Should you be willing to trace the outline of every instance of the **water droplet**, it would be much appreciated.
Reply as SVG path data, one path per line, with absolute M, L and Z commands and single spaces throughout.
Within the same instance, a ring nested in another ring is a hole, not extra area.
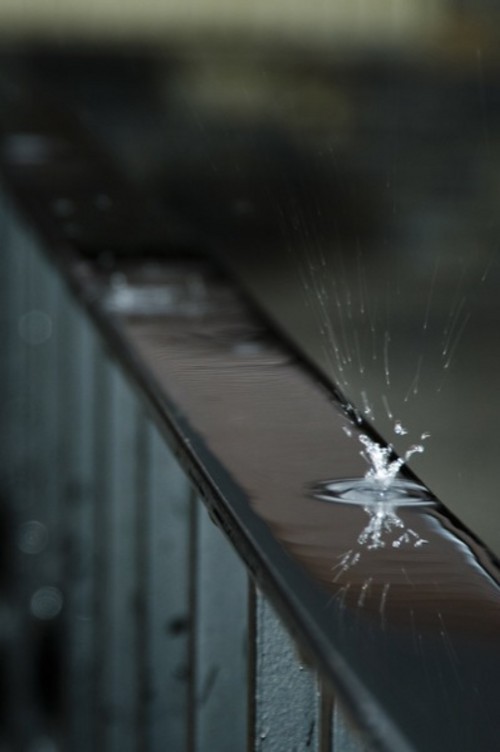
M 53 586 L 43 586 L 36 591 L 32 596 L 30 603 L 30 608 L 32 615 L 41 620 L 50 620 L 58 616 L 62 609 L 63 605 L 63 596 L 60 590 Z
M 396 421 L 395 425 L 394 426 L 394 432 L 399 435 L 406 435 L 408 432 L 406 428 L 404 428 L 400 421 Z
M 19 320 L 18 325 L 18 329 L 20 336 L 27 344 L 34 345 L 39 345 L 44 343 L 51 337 L 53 327 L 51 317 L 45 312 L 38 310 L 32 310 L 22 315 Z
M 393 482 L 406 459 L 398 457 L 391 459 L 393 455 L 392 447 L 383 445 L 373 441 L 367 435 L 359 435 L 359 441 L 365 446 L 365 451 L 363 455 L 369 463 L 370 467 L 366 474 L 365 478 L 373 486 L 381 491 L 386 491 Z
M 407 451 L 405 454 L 404 459 L 405 462 L 409 460 L 412 455 L 419 453 L 423 453 L 425 448 L 421 445 L 412 445 Z

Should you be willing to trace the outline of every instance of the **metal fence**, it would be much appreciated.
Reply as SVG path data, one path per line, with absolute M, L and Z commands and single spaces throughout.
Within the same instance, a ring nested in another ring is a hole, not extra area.
M 7 750 L 119 750 L 217 752 L 315 750 L 345 752 L 361 748 L 349 732 L 337 706 L 333 715 L 331 695 L 304 660 L 271 604 L 253 584 L 242 561 L 212 520 L 153 420 L 141 396 L 109 353 L 101 336 L 45 256 L 42 244 L 3 196 L 1 206 L 2 366 L 1 483 L 4 549 L 0 616 L 3 748 Z

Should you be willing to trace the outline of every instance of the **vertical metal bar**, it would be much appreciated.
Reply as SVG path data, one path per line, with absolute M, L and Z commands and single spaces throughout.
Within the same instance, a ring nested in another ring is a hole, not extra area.
M 189 657 L 188 672 L 188 679 L 189 683 L 188 694 L 187 733 L 187 752 L 195 752 L 196 747 L 197 727 L 197 645 L 198 631 L 197 627 L 198 619 L 198 587 L 199 529 L 199 501 L 193 489 L 191 493 L 190 506 L 189 545 L 189 605 L 190 623 L 188 653 Z
M 154 425 L 148 424 L 149 457 L 147 567 L 147 598 L 148 630 L 145 636 L 148 652 L 148 681 L 149 697 L 147 723 L 149 750 L 187 750 L 187 731 L 190 630 L 189 594 L 191 489 L 188 480 Z
M 137 613 L 135 635 L 136 670 L 137 690 L 136 717 L 136 747 L 139 752 L 151 752 L 149 717 L 152 698 L 152 666 L 149 653 L 150 625 L 149 605 L 151 594 L 149 549 L 151 544 L 151 437 L 149 424 L 142 410 L 137 418 L 136 448 L 137 462 L 136 485 L 136 506 L 135 510 L 137 583 L 136 606 Z
M 108 573 L 107 590 L 101 603 L 103 622 L 103 636 L 106 649 L 102 675 L 102 699 L 101 714 L 103 721 L 103 749 L 131 752 L 136 749 L 136 720 L 138 689 L 135 651 L 137 619 L 137 581 L 136 492 L 137 464 L 136 441 L 138 429 L 138 408 L 136 399 L 121 373 L 113 366 L 109 373 L 110 429 L 109 465 L 107 469 L 109 497 L 102 502 L 109 505 L 109 524 L 103 532 L 100 542 L 102 557 L 106 562 Z
M 100 342 L 96 349 L 94 367 L 95 398 L 92 406 L 93 412 L 93 457 L 95 477 L 95 494 L 92 537 L 93 541 L 93 568 L 94 574 L 92 612 L 93 633 L 92 638 L 93 649 L 92 672 L 92 695 L 93 701 L 92 714 L 94 721 L 92 749 L 106 751 L 107 717 L 105 679 L 109 655 L 108 650 L 110 640 L 107 619 L 107 603 L 110 589 L 109 580 L 109 537 L 111 529 L 110 508 L 109 499 L 110 495 L 111 427 L 111 369 Z
M 94 582 L 94 521 L 95 509 L 94 412 L 91 407 L 96 399 L 95 364 L 98 352 L 95 336 L 85 317 L 68 298 L 61 348 L 62 402 L 59 430 L 63 445 L 61 452 L 61 472 L 65 476 L 63 495 L 64 541 L 63 590 L 65 599 L 66 653 L 65 667 L 66 747 L 75 752 L 84 752 L 92 748 L 94 715 L 92 703 L 93 689 L 91 682 L 94 625 L 92 609 Z
M 41 557 L 43 576 L 47 584 L 58 584 L 60 569 L 59 555 L 60 511 L 58 416 L 61 408 L 60 399 L 61 377 L 58 360 L 58 328 L 60 321 L 58 314 L 59 299 L 62 294 L 61 281 L 45 260 L 41 248 L 33 248 L 30 268 L 31 306 L 21 323 L 21 330 L 28 343 L 28 375 L 29 403 L 31 410 L 31 422 L 29 428 L 31 443 L 30 464 L 31 482 L 30 486 L 31 512 L 43 521 L 50 533 L 48 544 Z
M 23 506 L 26 497 L 27 477 L 25 460 L 28 429 L 26 420 L 27 364 L 28 344 L 21 338 L 19 324 L 29 307 L 28 291 L 26 282 L 27 266 L 32 239 L 20 229 L 10 201 L 4 203 L 2 235 L 2 265 L 5 272 L 5 336 L 4 345 L 7 356 L 4 361 L 3 377 L 5 387 L 2 415 L 1 489 L 11 528 L 9 532 L 9 578 L 4 609 L 2 629 L 8 641 L 5 652 L 5 672 L 9 690 L 6 694 L 5 720 L 7 737 L 21 747 L 31 742 L 31 729 L 38 728 L 38 718 L 34 709 L 32 672 L 33 661 L 32 644 L 29 638 L 29 624 L 27 616 L 29 597 L 24 580 L 21 576 L 22 567 L 16 539 L 21 528 L 21 516 L 19 511 Z
M 333 707 L 333 715 L 332 720 L 333 724 L 332 735 L 332 752 L 369 752 L 369 748 L 356 733 L 349 722 L 337 700 L 335 700 Z
M 333 701 L 331 692 L 328 686 L 318 677 L 318 682 L 320 697 L 319 720 L 319 748 L 320 752 L 332 752 L 333 736 L 333 722 L 332 718 L 333 710 Z
M 29 345 L 28 402 L 31 409 L 31 422 L 29 426 L 31 449 L 29 472 L 31 477 L 30 492 L 31 503 L 24 526 L 30 530 L 42 525 L 46 532 L 46 544 L 36 553 L 24 547 L 22 552 L 30 561 L 30 615 L 33 627 L 31 636 L 35 652 L 34 659 L 35 703 L 40 712 L 40 733 L 55 745 L 63 717 L 62 708 L 63 631 L 62 620 L 64 603 L 61 587 L 62 552 L 61 541 L 64 474 L 60 473 L 60 454 L 61 438 L 59 432 L 61 373 L 59 366 L 59 326 L 62 320 L 58 315 L 64 296 L 61 280 L 45 259 L 41 247 L 33 247 L 33 255 L 30 267 L 31 277 L 31 306 L 26 315 L 27 321 L 21 321 L 21 330 Z
M 17 508 L 22 509 L 26 508 L 32 485 L 32 477 L 29 471 L 28 460 L 28 450 L 31 442 L 29 418 L 30 374 L 30 362 L 38 340 L 33 335 L 33 319 L 30 315 L 33 308 L 33 300 L 31 278 L 32 268 L 36 254 L 34 238 L 20 226 L 16 214 L 9 205 L 6 221 L 5 237 L 6 248 L 3 249 L 7 262 L 8 285 L 5 303 L 8 312 L 5 347 L 9 354 L 6 360 L 7 384 L 8 388 L 5 396 L 7 421 L 6 426 L 5 457 L 6 473 L 4 487 L 10 498 Z
M 255 597 L 255 641 L 254 712 L 253 749 L 263 752 L 290 752 L 302 750 L 317 750 L 319 741 L 319 696 L 314 675 L 303 666 L 298 657 L 293 642 L 271 606 L 258 590 Z
M 195 687 L 194 706 L 195 718 L 194 751 L 199 752 L 231 752 L 245 749 L 247 736 L 247 700 L 248 582 L 245 569 L 225 538 L 210 519 L 204 507 L 199 503 L 197 509 L 198 523 L 196 572 L 195 657 Z
M 21 339 L 19 331 L 19 323 L 28 306 L 26 291 L 26 246 L 28 241 L 18 229 L 15 215 L 10 202 L 2 196 L 2 246 L 1 251 L 3 304 L 1 308 L 2 313 L 3 333 L 2 339 L 5 356 L 2 360 L 3 403 L 1 427 L 2 433 L 2 447 L 0 480 L 2 492 L 11 500 L 22 497 L 21 487 L 23 474 L 21 468 L 23 455 L 25 434 L 24 417 L 24 398 L 22 387 L 25 370 L 26 345 Z
M 40 249 L 32 236 L 17 227 L 13 252 L 24 257 L 24 305 L 17 322 L 17 333 L 21 342 L 23 372 L 18 386 L 21 396 L 18 418 L 21 422 L 23 434 L 20 445 L 19 483 L 12 497 L 17 522 L 15 536 L 18 548 L 17 590 L 18 594 L 19 646 L 23 654 L 19 661 L 22 673 L 24 722 L 31 717 L 27 733 L 33 742 L 59 720 L 60 682 L 60 652 L 58 648 L 59 620 L 62 607 L 62 596 L 58 582 L 57 475 L 57 376 L 53 313 L 57 298 L 58 282 L 41 258 Z

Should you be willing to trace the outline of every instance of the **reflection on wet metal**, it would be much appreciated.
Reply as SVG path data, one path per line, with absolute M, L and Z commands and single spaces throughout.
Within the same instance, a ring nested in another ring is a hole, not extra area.
M 175 314 L 190 317 L 200 317 L 206 314 L 210 309 L 211 304 L 204 287 L 202 279 L 197 275 L 172 280 L 169 284 L 158 284 L 152 279 L 143 284 L 130 284 L 126 274 L 115 273 L 112 278 L 111 287 L 106 298 L 106 306 L 110 311 L 120 313 L 130 313 L 147 316 Z
M 410 506 L 434 504 L 436 501 L 425 486 L 415 481 L 404 478 L 398 478 L 386 489 L 382 489 L 365 477 L 348 479 L 327 481 L 316 485 L 313 489 L 313 496 L 323 501 L 372 506 L 386 503 L 395 506 Z

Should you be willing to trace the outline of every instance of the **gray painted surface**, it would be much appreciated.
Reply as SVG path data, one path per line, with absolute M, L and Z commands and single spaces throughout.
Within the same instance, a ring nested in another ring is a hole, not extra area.
M 369 752 L 369 748 L 357 735 L 338 702 L 335 701 L 333 711 L 332 752 Z
M 91 667 L 94 650 L 93 638 L 94 626 L 92 609 L 95 584 L 94 555 L 95 478 L 94 455 L 94 414 L 90 407 L 95 399 L 94 366 L 97 350 L 96 340 L 88 322 L 68 297 L 60 353 L 63 376 L 61 394 L 63 409 L 60 416 L 60 436 L 64 438 L 60 465 L 64 486 L 64 558 L 63 586 L 65 601 L 65 623 L 67 630 L 67 644 L 65 662 L 67 677 L 65 682 L 68 747 L 75 752 L 82 752 L 92 748 L 93 730 Z
M 246 749 L 247 729 L 247 694 L 248 588 L 246 570 L 220 531 L 214 524 L 203 506 L 197 501 L 195 508 L 197 537 L 195 575 L 194 637 L 195 683 L 193 698 L 194 752 L 233 752 Z
M 104 655 L 101 676 L 101 698 L 100 715 L 102 723 L 101 738 L 104 750 L 120 750 L 130 752 L 136 749 L 136 722 L 138 687 L 136 651 L 138 608 L 136 505 L 139 500 L 137 496 L 137 454 L 138 408 L 137 401 L 124 377 L 116 368 L 106 361 L 105 365 L 106 395 L 109 402 L 104 419 L 109 421 L 108 425 L 96 427 L 102 429 L 110 444 L 101 458 L 106 497 L 102 501 L 108 508 L 101 519 L 102 529 L 95 531 L 99 539 L 100 560 L 106 569 L 105 586 L 100 592 L 100 612 Z M 101 571 L 96 572 L 98 588 Z
M 148 498 L 147 555 L 147 633 L 144 637 L 147 646 L 149 695 L 148 712 L 149 750 L 185 750 L 187 742 L 187 715 L 189 668 L 189 633 L 190 625 L 189 602 L 189 552 L 191 489 L 186 477 L 155 427 L 150 423 L 147 428 L 148 462 Z
M 19 229 L 9 202 L 2 202 L 2 251 L 0 255 L 3 302 L 2 311 L 2 336 L 8 357 L 1 358 L 3 399 L 0 424 L 2 433 L 0 478 L 3 507 L 8 535 L 15 539 L 24 521 L 20 513 L 28 495 L 29 478 L 25 468 L 27 453 L 27 347 L 19 335 L 18 324 L 28 306 L 26 278 L 28 247 L 32 242 L 31 238 Z M 3 596 L 1 604 L 1 634 L 6 662 L 5 670 L 10 679 L 6 702 L 7 730 L 25 744 L 30 738 L 25 725 L 38 726 L 38 717 L 33 694 L 33 668 L 34 653 L 29 626 L 24 616 L 29 602 L 29 593 L 25 579 L 21 581 L 18 575 L 24 565 L 15 540 L 8 563 L 16 577 L 16 583 Z M 31 569 L 29 559 L 26 565 Z M 20 712 L 24 706 L 27 712 Z
M 318 693 L 314 676 L 301 664 L 293 642 L 269 602 L 257 590 L 255 606 L 256 653 L 255 680 L 255 749 L 259 752 L 305 752 L 318 749 L 320 705 Z

